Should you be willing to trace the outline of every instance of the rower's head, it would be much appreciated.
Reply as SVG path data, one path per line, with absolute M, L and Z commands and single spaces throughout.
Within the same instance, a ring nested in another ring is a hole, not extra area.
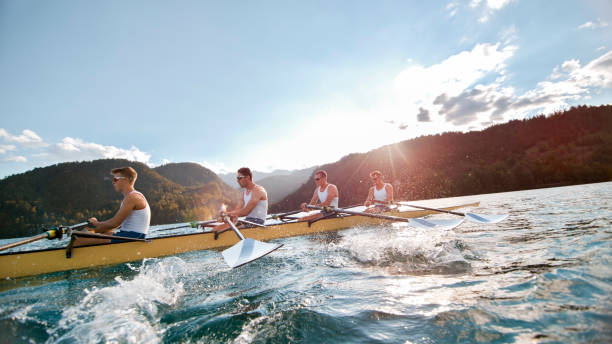
M 114 176 L 112 182 L 115 190 L 120 191 L 126 188 L 133 187 L 135 182 L 137 178 L 137 172 L 131 167 L 124 167 L 120 168 L 116 168 L 111 170 L 111 174 Z
M 376 170 L 375 170 L 370 173 L 370 177 L 373 183 L 383 182 L 382 181 L 382 174 L 380 171 Z
M 327 182 L 327 172 L 323 170 L 319 170 L 315 172 L 314 177 L 315 184 L 319 186 L 321 185 L 325 185 Z
M 246 187 L 246 184 L 247 186 L 249 182 L 252 182 L 252 174 L 251 170 L 247 167 L 243 167 L 237 170 L 237 180 L 238 184 L 242 187 Z

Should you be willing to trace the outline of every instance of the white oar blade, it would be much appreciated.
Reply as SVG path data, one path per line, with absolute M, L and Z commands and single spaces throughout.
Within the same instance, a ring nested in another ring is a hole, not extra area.
M 508 217 L 508 214 L 481 214 L 469 213 L 469 212 L 465 214 L 465 217 L 468 221 L 478 223 L 487 224 L 492 223 L 496 223 L 500 222 L 504 220 Z
M 458 219 L 431 219 L 413 218 L 409 218 L 409 224 L 413 226 L 418 228 L 431 229 L 435 228 L 436 229 L 452 229 L 458 226 L 463 222 L 464 218 Z
M 247 237 L 246 239 L 242 240 L 233 246 L 227 249 L 222 252 L 223 257 L 228 266 L 235 268 L 241 266 L 264 256 L 268 254 L 282 246 L 282 244 L 274 244 L 261 242 Z

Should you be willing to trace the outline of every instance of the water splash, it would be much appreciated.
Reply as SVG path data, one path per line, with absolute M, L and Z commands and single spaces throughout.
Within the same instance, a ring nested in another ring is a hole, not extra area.
M 345 236 L 343 240 L 336 245 L 337 249 L 347 252 L 350 258 L 359 264 L 371 268 L 381 268 L 391 274 L 406 274 L 410 275 L 431 274 L 453 274 L 464 273 L 470 270 L 470 264 L 463 255 L 471 255 L 464 252 L 466 248 L 462 241 L 457 238 L 453 231 L 446 230 L 418 229 L 407 227 L 394 228 L 376 227 L 378 228 L 360 229 L 361 233 Z
M 179 280 L 185 271 L 185 264 L 180 258 L 172 257 L 164 259 L 145 259 L 139 267 L 132 267 L 139 273 L 131 280 L 125 280 L 120 277 L 115 277 L 116 285 L 102 288 L 93 287 L 89 290 L 85 289 L 85 296 L 79 303 L 64 310 L 56 328 L 50 331 L 50 341 L 103 342 L 148 343 L 156 343 L 160 341 L 160 331 L 157 324 L 158 305 L 174 305 L 184 292 L 183 283 Z

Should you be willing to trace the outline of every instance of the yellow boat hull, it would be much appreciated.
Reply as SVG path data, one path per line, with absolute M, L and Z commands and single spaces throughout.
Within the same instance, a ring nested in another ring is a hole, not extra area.
M 231 230 L 220 234 L 216 240 L 213 233 L 209 232 L 179 235 L 152 239 L 150 243 L 142 242 L 130 242 L 77 247 L 73 248 L 71 258 L 66 258 L 66 250 L 62 248 L 33 251 L 9 253 L 0 255 L 0 278 L 11 278 L 35 275 L 54 272 L 116 264 L 156 257 L 168 256 L 193 251 L 228 247 L 237 243 L 239 239 Z M 258 227 L 241 230 L 245 237 L 261 241 L 266 241 L 281 238 L 306 235 L 343 229 L 359 226 L 376 225 L 390 221 L 364 216 L 347 216 L 345 217 L 331 218 L 318 221 L 309 226 L 307 222 L 285 223 L 269 226 L 265 228 Z M 407 218 L 421 217 L 435 213 L 428 210 L 418 210 L 393 213 L 391 215 Z M 470 203 L 441 209 L 450 210 L 478 205 L 480 203 Z

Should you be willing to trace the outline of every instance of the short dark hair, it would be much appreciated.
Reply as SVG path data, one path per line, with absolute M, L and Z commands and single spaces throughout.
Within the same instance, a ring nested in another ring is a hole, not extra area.
M 128 167 L 115 168 L 111 170 L 111 174 L 119 174 L 124 177 L 126 177 L 133 183 L 136 181 L 138 173 L 131 167 L 127 166 Z
M 324 170 L 319 170 L 315 172 L 315 175 L 321 175 L 319 176 L 323 177 L 327 178 L 327 172 Z
M 251 170 L 247 167 L 243 167 L 239 169 L 238 170 L 237 172 L 245 176 L 249 176 L 251 181 L 252 181 L 252 174 Z
M 369 174 L 371 178 L 372 177 L 375 175 L 382 176 L 382 173 L 380 171 L 376 170 L 373 171 Z

